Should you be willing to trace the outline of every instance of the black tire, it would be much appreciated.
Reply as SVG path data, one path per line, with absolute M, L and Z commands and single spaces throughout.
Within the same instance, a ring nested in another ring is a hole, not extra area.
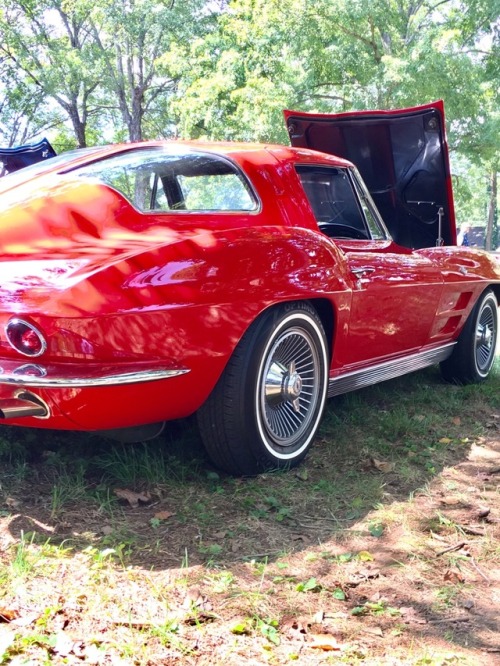
M 327 394 L 329 357 L 325 333 L 321 321 L 313 307 L 307 303 L 300 302 L 281 305 L 265 312 L 252 324 L 236 348 L 213 392 L 197 414 L 200 432 L 209 456 L 217 466 L 232 474 L 241 475 L 253 475 L 266 470 L 293 467 L 304 458 L 313 440 L 320 422 Z
M 498 305 L 495 296 L 491 290 L 487 290 L 480 297 L 472 310 L 460 335 L 451 356 L 440 364 L 442 375 L 448 381 L 461 384 L 479 383 L 487 378 L 494 363 L 498 331 Z

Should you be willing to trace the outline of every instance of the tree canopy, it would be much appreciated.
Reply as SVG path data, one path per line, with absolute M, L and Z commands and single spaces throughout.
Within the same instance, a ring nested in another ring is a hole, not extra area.
M 283 108 L 327 112 L 374 108 L 398 108 L 444 99 L 447 113 L 450 146 L 457 165 L 457 209 L 474 222 L 496 221 L 496 174 L 498 170 L 500 62 L 500 0 L 257 0 L 37 0 L 4 0 L 0 12 L 0 143 L 10 146 L 47 133 L 57 149 L 118 141 L 173 137 L 287 142 L 282 115 Z

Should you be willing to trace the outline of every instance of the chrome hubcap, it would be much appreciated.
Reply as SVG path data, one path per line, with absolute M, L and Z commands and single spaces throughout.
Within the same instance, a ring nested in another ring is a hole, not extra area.
M 286 331 L 274 341 L 263 367 L 260 394 L 260 404 L 264 427 L 270 440 L 281 447 L 292 447 L 300 438 L 315 416 L 315 408 L 320 394 L 321 372 L 320 359 L 313 340 L 305 329 L 293 328 Z
M 488 304 L 480 314 L 476 330 L 475 341 L 475 352 L 477 365 L 480 371 L 489 370 L 495 349 L 496 341 L 495 320 L 495 316 L 493 311 Z
M 303 384 L 301 376 L 296 370 L 295 361 L 291 361 L 287 367 L 277 361 L 273 361 L 270 366 L 265 381 L 265 394 L 268 404 L 275 407 L 284 401 L 290 402 L 296 412 L 300 412 L 300 402 L 299 398 L 302 390 Z

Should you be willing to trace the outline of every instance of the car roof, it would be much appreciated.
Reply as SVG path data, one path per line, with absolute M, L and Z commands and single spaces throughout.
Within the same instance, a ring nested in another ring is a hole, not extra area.
M 113 144 L 73 150 L 16 171 L 0 179 L 0 194 L 50 173 L 66 173 L 85 165 L 110 157 L 139 150 L 176 148 L 186 151 L 203 152 L 223 156 L 234 161 L 244 168 L 249 164 L 271 164 L 291 162 L 305 164 L 312 163 L 346 167 L 352 166 L 352 163 L 337 157 L 309 149 L 288 147 L 284 145 L 258 143 L 169 140 Z

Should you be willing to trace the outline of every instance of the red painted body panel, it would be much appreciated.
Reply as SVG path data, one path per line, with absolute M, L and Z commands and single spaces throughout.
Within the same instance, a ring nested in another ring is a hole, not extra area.
M 0 186 L 0 332 L 12 317 L 21 317 L 44 333 L 48 349 L 34 360 L 19 354 L 0 333 L 0 402 L 27 390 L 49 406 L 50 418 L 26 417 L 13 419 L 8 423 L 40 427 L 91 430 L 126 427 L 187 416 L 196 411 L 209 396 L 241 338 L 262 313 L 282 302 L 309 301 L 318 308 L 329 336 L 332 377 L 455 339 L 480 292 L 488 285 L 500 285 L 500 265 L 484 253 L 466 249 L 436 248 L 412 251 L 387 240 L 333 240 L 321 233 L 294 165 L 319 165 L 349 170 L 352 166 L 344 160 L 312 151 L 276 146 L 189 143 L 175 145 L 225 157 L 239 166 L 256 195 L 256 210 L 232 212 L 140 212 L 120 193 L 104 183 L 80 178 L 76 167 L 108 157 L 163 144 L 147 143 L 134 146 L 107 147 L 55 166 L 29 178 L 18 172 Z M 152 381 L 95 385 L 97 379 L 115 373 L 147 373 L 158 368 L 169 375 Z M 37 379 L 30 382 L 25 373 L 34 372 Z M 55 385 L 42 385 L 53 378 Z

